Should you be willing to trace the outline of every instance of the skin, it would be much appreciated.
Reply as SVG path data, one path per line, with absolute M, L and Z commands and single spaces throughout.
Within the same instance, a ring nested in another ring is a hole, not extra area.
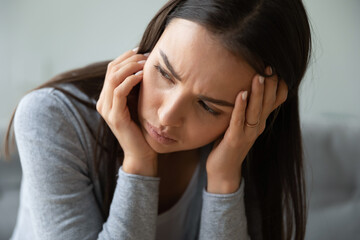
M 168 26 L 148 57 L 129 50 L 109 64 L 102 92 L 97 103 L 97 109 L 116 136 L 125 154 L 123 168 L 125 172 L 147 176 L 157 176 L 159 163 L 169 162 L 181 155 L 195 153 L 198 148 L 216 140 L 214 147 L 207 158 L 206 168 L 208 179 L 208 192 L 223 194 L 235 192 L 241 184 L 241 164 L 258 136 L 264 131 L 266 119 L 270 113 L 286 100 L 288 90 L 283 80 L 279 81 L 276 76 L 265 79 L 257 74 L 244 60 L 231 54 L 202 26 L 193 22 L 181 19 L 175 19 Z M 133 87 L 141 81 L 138 110 L 140 127 L 131 119 L 127 105 L 126 98 Z M 149 123 L 174 140 L 166 144 L 159 142 L 150 133 Z M 233 106 L 224 106 L 205 100 L 202 96 L 208 97 L 228 102 Z M 181 82 L 166 65 L 162 55 L 166 55 Z M 219 113 L 215 116 L 206 110 L 210 110 Z M 248 123 L 257 125 L 251 127 L 245 124 L 245 118 Z M 265 69 L 270 74 L 271 68 Z M 183 164 L 187 164 L 184 159 Z
M 176 143 L 167 145 L 161 144 L 148 135 L 146 130 L 142 129 L 145 139 L 154 150 L 159 153 L 167 153 L 199 148 L 217 139 L 228 127 L 233 107 L 223 106 L 199 99 L 201 95 L 226 101 L 233 104 L 240 90 L 251 90 L 251 81 L 255 72 L 246 62 L 232 55 L 211 37 L 202 26 L 186 20 L 176 19 L 168 26 L 151 53 L 144 67 L 144 76 L 140 92 L 138 114 L 142 127 L 148 122 L 157 127 L 161 128 L 173 138 L 176 139 Z M 181 79 L 180 81 L 174 77 L 166 66 L 160 52 L 166 54 L 170 63 Z M 207 111 L 202 104 L 206 104 L 210 108 L 220 114 L 214 115 Z M 154 66 L 159 65 L 169 78 L 164 77 Z

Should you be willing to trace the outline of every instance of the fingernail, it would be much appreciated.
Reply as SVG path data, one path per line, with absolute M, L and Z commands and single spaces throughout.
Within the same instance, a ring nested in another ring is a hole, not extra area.
M 242 99 L 244 102 L 247 98 L 248 92 L 246 91 L 242 93 Z
M 264 77 L 263 76 L 259 76 L 259 80 L 260 84 L 263 84 L 264 82 Z
M 137 53 L 137 52 L 139 48 L 140 47 L 137 47 L 132 50 L 132 51 L 136 53 Z
M 145 60 L 142 60 L 137 62 L 140 64 L 143 64 L 147 61 Z
M 266 70 L 266 72 L 268 75 L 272 75 L 273 71 L 272 72 L 272 67 L 270 66 L 268 66 Z
M 150 54 L 150 52 L 143 54 L 144 56 L 148 57 Z
M 141 70 L 139 71 L 134 75 L 139 75 L 143 73 L 143 70 Z

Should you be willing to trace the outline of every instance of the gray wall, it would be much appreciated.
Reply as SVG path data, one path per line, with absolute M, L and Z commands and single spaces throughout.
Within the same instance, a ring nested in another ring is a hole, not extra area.
M 24 0 L 0 0 L 0 127 L 5 127 L 16 104 L 24 93 L 58 73 L 94 62 L 114 58 L 123 52 L 136 46 L 147 23 L 165 0 L 142 0 L 132 1 L 110 0 L 79 0 L 75 1 L 65 0 L 59 1 L 37 0 L 28 1 Z M 301 89 L 301 115 L 308 115 L 330 114 L 335 115 L 355 115 L 360 116 L 360 81 L 358 72 L 360 65 L 360 14 L 360 0 L 305 0 L 310 15 L 314 31 L 314 54 L 311 66 L 307 74 Z
M 360 76 L 359 72 L 360 66 L 360 0 L 304 0 L 307 8 L 313 28 L 314 48 L 312 64 L 308 71 L 301 89 L 301 112 L 303 116 L 312 115 L 332 115 L 336 117 L 341 117 L 347 114 L 347 117 L 356 116 L 360 117 Z
M 133 49 L 138 43 L 147 24 L 155 13 L 166 1 L 162 0 L 139 0 L 135 1 L 115 0 L 64 0 L 60 1 L 38 0 L 0 0 L 0 102 L 1 106 L 0 113 L 0 129 L 6 125 L 10 117 L 12 111 L 23 94 L 56 74 L 73 68 L 80 67 L 90 63 L 114 58 L 129 49 Z

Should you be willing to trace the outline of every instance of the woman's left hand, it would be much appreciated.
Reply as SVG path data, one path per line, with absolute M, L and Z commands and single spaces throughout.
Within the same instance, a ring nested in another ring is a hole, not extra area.
M 240 185 L 241 177 L 241 167 L 244 160 L 250 149 L 259 135 L 264 131 L 266 124 L 266 120 L 270 113 L 286 100 L 288 91 L 286 83 L 282 80 L 278 80 L 276 75 L 266 79 L 256 74 L 252 82 L 252 88 L 248 106 L 247 105 L 247 91 L 242 91 L 237 95 L 229 126 L 222 138 L 216 141 L 212 150 L 208 157 L 206 164 L 207 176 L 208 183 L 207 192 L 222 194 L 226 194 L 236 192 Z M 271 68 L 267 67 L 266 72 L 271 74 Z

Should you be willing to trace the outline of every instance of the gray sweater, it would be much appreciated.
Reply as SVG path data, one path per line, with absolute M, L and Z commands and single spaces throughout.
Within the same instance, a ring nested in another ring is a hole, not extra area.
M 120 167 L 117 182 L 108 219 L 103 219 L 101 212 L 102 199 L 99 179 L 95 171 L 93 151 L 95 147 L 95 140 L 81 115 L 85 117 L 91 129 L 95 132 L 101 117 L 95 110 L 90 110 L 80 103 L 59 91 L 52 88 L 46 88 L 31 92 L 22 98 L 18 106 L 14 121 L 15 135 L 23 171 L 19 209 L 17 223 L 13 233 L 12 239 L 68 239 L 155 239 L 158 209 L 159 184 L 161 179 L 157 177 L 149 177 L 125 173 Z M 197 191 L 187 213 L 182 239 L 228 239 L 248 239 L 247 224 L 244 202 L 244 178 L 237 192 L 230 194 L 213 194 L 206 192 L 206 182 L 205 157 L 200 166 L 200 172 L 196 187 Z M 65 85 L 66 89 L 81 98 L 86 99 L 85 95 L 70 85 Z M 203 148 L 208 155 L 209 150 L 208 146 Z

